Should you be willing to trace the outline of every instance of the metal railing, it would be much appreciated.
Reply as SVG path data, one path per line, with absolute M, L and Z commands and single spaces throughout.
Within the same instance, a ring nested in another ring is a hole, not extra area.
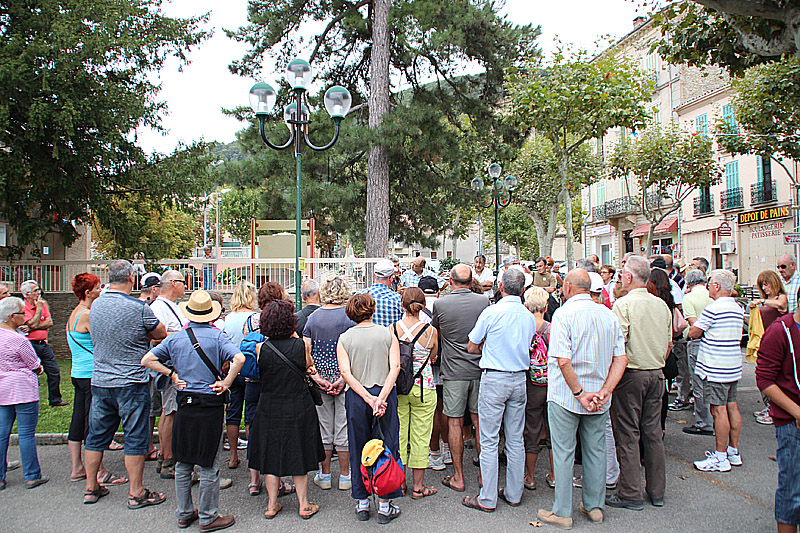
M 638 209 L 629 196 L 625 196 L 606 201 L 603 207 L 605 212 L 605 218 L 612 218 L 612 217 L 635 213 Z
M 605 205 L 601 205 L 592 208 L 592 215 L 594 220 L 602 220 L 606 219 Z
M 187 291 L 202 289 L 230 292 L 241 280 L 249 280 L 259 287 L 267 281 L 277 282 L 292 294 L 295 290 L 295 258 L 263 259 L 213 259 L 192 258 L 188 259 L 166 259 L 153 263 L 134 262 L 140 276 L 147 272 L 162 272 L 168 269 L 178 270 L 185 275 Z M 44 292 L 71 292 L 71 280 L 79 273 L 87 272 L 97 275 L 103 283 L 108 283 L 108 266 L 111 261 L 21 261 L 17 262 L 0 262 L 0 283 L 6 284 L 12 292 L 18 292 L 21 284 L 27 280 L 36 280 Z M 355 291 L 371 285 L 372 267 L 379 259 L 371 258 L 314 258 L 304 260 L 303 279 L 313 278 L 319 281 L 333 275 L 339 275 L 349 279 Z M 411 259 L 401 261 L 401 268 L 408 268 Z
M 714 208 L 713 197 L 710 195 L 702 194 L 694 199 L 694 216 L 697 217 L 710 215 L 714 213 Z
M 743 191 L 741 187 L 734 188 L 730 188 L 725 190 L 720 193 L 720 211 L 726 211 L 743 208 Z
M 769 203 L 777 201 L 777 189 L 775 179 L 770 179 L 772 180 L 761 181 L 751 184 L 751 201 L 752 205 L 755 205 Z

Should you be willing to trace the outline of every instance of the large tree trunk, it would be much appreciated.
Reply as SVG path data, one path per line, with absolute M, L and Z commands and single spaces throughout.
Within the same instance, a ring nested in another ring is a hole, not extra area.
M 388 153 L 386 147 L 375 142 L 370 147 L 368 163 L 366 222 L 366 257 L 382 257 L 386 256 L 389 239 L 389 168 Z M 374 130 L 382 124 L 384 117 L 389 111 L 389 61 L 390 37 L 388 22 L 391 0 L 373 0 L 373 6 L 371 63 L 370 68 L 370 92 L 368 100 L 369 110 L 369 127 Z
M 547 220 L 543 217 L 543 213 L 526 210 L 526 213 L 533 223 L 536 230 L 537 238 L 539 249 L 539 256 L 544 257 L 552 256 L 552 250 L 553 242 L 557 227 L 557 216 L 558 202 L 547 210 Z
M 563 202 L 565 209 L 566 249 L 567 253 L 567 261 L 568 269 L 573 269 L 575 264 L 574 257 L 574 238 L 572 222 L 572 209 L 570 192 L 567 186 L 569 178 L 569 154 L 564 152 L 559 163 L 559 171 L 561 179 L 561 201 Z
M 456 237 L 456 231 L 460 223 L 461 212 L 457 210 L 455 219 L 453 224 L 452 235 L 452 257 L 457 260 L 459 259 L 457 252 L 458 244 L 458 240 Z M 469 258 L 469 260 L 473 258 Z

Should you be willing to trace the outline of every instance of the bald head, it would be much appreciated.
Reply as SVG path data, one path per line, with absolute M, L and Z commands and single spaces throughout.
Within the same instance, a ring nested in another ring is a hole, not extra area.
M 564 291 L 567 299 L 579 294 L 588 294 L 591 287 L 591 280 L 587 271 L 580 268 L 576 268 L 567 273 L 564 279 Z
M 472 273 L 470 267 L 464 263 L 459 263 L 452 268 L 450 272 L 450 281 L 453 287 L 467 288 L 470 286 L 472 279 Z

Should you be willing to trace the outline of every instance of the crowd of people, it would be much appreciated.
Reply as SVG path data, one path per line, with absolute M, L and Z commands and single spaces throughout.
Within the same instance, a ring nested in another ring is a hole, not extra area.
M 539 521 L 565 529 L 573 528 L 573 486 L 583 490 L 579 510 L 590 522 L 603 523 L 606 506 L 639 511 L 647 504 L 664 507 L 666 487 L 664 436 L 668 411 L 693 410 L 694 423 L 682 429 L 686 434 L 714 436 L 714 447 L 693 464 L 700 472 L 726 472 L 745 463 L 738 445 L 743 424 L 736 397 L 743 367 L 742 326 L 749 328 L 748 359 L 756 362 L 756 379 L 766 407 L 755 414 L 759 423 L 776 426 L 779 478 L 774 507 L 779 531 L 796 531 L 800 522 L 800 371 L 795 354 L 800 348 L 799 272 L 793 255 L 781 256 L 776 269 L 757 276 L 758 297 L 740 306 L 735 276 L 698 256 L 688 265 L 669 256 L 644 257 L 626 253 L 618 269 L 590 255 L 562 277 L 550 257 L 537 257 L 530 272 L 515 257 L 507 257 L 496 281 L 480 254 L 471 265 L 457 263 L 446 277 L 430 270 L 421 256 L 403 273 L 395 256 L 373 264 L 374 283 L 358 292 L 341 276 L 305 281 L 300 288 L 305 307 L 297 313 L 284 288 L 271 281 L 258 288 L 244 280 L 235 288 L 226 317 L 220 296 L 197 289 L 185 302 L 185 277 L 175 270 L 142 276 L 140 298 L 130 296 L 138 275 L 127 260 L 110 264 L 107 289 L 94 274 L 79 274 L 72 282 L 78 303 L 66 322 L 75 392 L 69 442 L 72 481 L 85 481 L 84 504 L 96 504 L 115 485 L 127 485 L 129 509 L 162 504 L 168 497 L 143 487 L 145 461 L 156 461 L 161 478 L 175 479 L 176 521 L 181 529 L 198 520 L 202 532 L 225 529 L 236 519 L 219 511 L 219 492 L 231 483 L 219 475 L 224 442 L 229 470 L 237 468 L 244 453 L 250 472 L 249 495 L 268 494 L 264 517 L 272 520 L 283 508 L 278 498 L 295 493 L 301 519 L 310 519 L 320 508 L 308 498 L 308 474 L 323 491 L 333 488 L 332 461 L 338 459 L 337 489 L 351 491 L 358 521 L 371 520 L 371 492 L 361 475 L 363 448 L 375 437 L 411 473 L 395 491 L 377 496 L 376 522 L 386 525 L 402 513 L 394 501 L 405 494 L 415 500 L 435 496 L 440 489 L 425 483 L 425 469 L 453 469 L 441 482 L 445 489 L 465 493 L 464 448 L 474 441 L 481 492 L 462 497 L 464 507 L 491 514 L 500 501 L 519 506 L 525 491 L 537 489 L 536 466 L 540 453 L 547 453 L 546 484 L 555 490 L 552 508 L 538 510 Z M 12 425 L 17 420 L 23 477 L 29 490 L 47 482 L 37 459 L 35 436 L 39 395 L 37 375 L 46 371 L 50 404 L 63 407 L 57 366 L 46 339 L 53 320 L 34 280 L 21 285 L 22 300 L 0 290 L 0 472 L 0 491 L 6 488 L 6 454 Z M 126 478 L 110 473 L 102 462 L 121 422 L 123 428 Z M 400 390 L 401 352 L 411 359 L 412 385 Z M 498 486 L 501 461 L 506 469 L 504 487 Z M 158 449 L 152 438 L 158 417 Z M 190 488 L 199 483 L 196 505 Z M 578 456 L 582 475 L 573 475 Z

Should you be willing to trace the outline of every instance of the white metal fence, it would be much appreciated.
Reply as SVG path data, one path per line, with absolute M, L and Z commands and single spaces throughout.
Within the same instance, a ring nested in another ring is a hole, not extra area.
M 204 288 L 209 290 L 230 291 L 242 280 L 248 280 L 259 286 L 268 281 L 276 282 L 285 287 L 288 292 L 293 293 L 295 289 L 295 258 L 267 259 L 227 258 L 210 260 L 199 258 L 185 259 L 166 259 L 153 263 L 134 262 L 140 275 L 146 272 L 162 272 L 167 269 L 174 269 L 182 272 L 187 281 L 186 287 L 188 291 Z M 88 272 L 97 275 L 104 284 L 108 281 L 107 267 L 110 261 L 25 261 L 23 262 L 0 262 L 0 283 L 6 284 L 12 292 L 18 291 L 21 283 L 27 280 L 36 280 L 44 292 L 71 292 L 71 280 L 79 273 Z M 312 278 L 321 281 L 332 275 L 339 275 L 349 279 L 356 290 L 367 287 L 371 278 L 372 267 L 378 259 L 313 258 L 304 260 L 303 279 Z M 408 264 L 401 264 L 404 269 Z

